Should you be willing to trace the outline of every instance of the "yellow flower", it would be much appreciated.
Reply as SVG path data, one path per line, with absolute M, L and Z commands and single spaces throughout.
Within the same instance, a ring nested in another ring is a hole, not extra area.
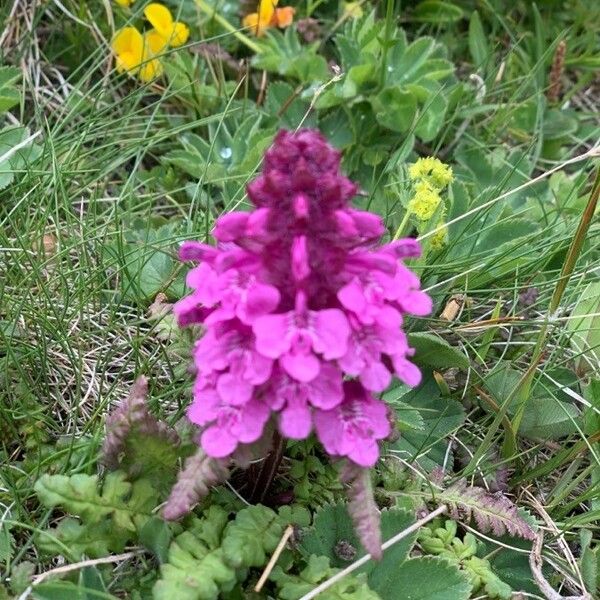
M 357 19 L 363 16 L 363 10 L 360 2 L 354 1 L 350 2 L 343 2 L 343 16 L 347 18 Z
M 123 7 L 129 7 L 135 1 L 133 0 L 115 0 L 115 2 L 119 5 Z
M 152 80 L 162 73 L 162 66 L 158 59 L 153 58 L 164 46 L 158 47 L 149 33 L 144 36 L 134 27 L 125 27 L 117 32 L 111 44 L 111 47 L 116 57 L 116 67 L 118 72 L 127 72 L 131 74 L 138 74 L 141 80 L 147 82 Z
M 448 228 L 444 223 L 442 228 L 441 228 L 432 235 L 429 241 L 430 248 L 435 251 L 441 250 L 448 242 Z
M 288 7 L 276 8 L 279 0 L 259 0 L 258 11 L 247 15 L 243 20 L 243 25 L 250 28 L 258 36 L 262 36 L 267 28 L 275 26 L 282 28 L 291 25 L 295 11 L 293 7 Z
M 422 180 L 441 190 L 453 181 L 453 175 L 451 167 L 443 163 L 439 160 L 433 157 L 427 157 L 425 158 L 419 158 L 415 163 L 410 166 L 409 171 L 410 178 L 414 180 Z
M 421 181 L 414 185 L 415 194 L 408 203 L 407 210 L 413 214 L 421 221 L 427 221 L 433 217 L 441 201 L 438 190 L 431 186 L 427 182 Z
M 183 23 L 174 21 L 170 11 L 166 6 L 158 3 L 152 3 L 144 8 L 144 14 L 154 28 L 158 35 L 164 39 L 164 46 L 168 44 L 175 47 L 185 44 L 189 36 L 189 28 Z

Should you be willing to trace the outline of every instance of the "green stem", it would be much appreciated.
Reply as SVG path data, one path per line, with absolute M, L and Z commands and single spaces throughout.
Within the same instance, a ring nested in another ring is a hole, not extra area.
M 262 52 L 261 46 L 253 41 L 231 24 L 223 17 L 217 13 L 215 9 L 208 4 L 205 0 L 195 0 L 198 7 L 201 11 L 213 19 L 225 29 L 230 32 L 239 40 L 255 53 L 258 54 Z
M 392 241 L 399 239 L 404 231 L 409 220 L 411 215 L 411 212 L 407 210 L 404 216 L 402 221 L 398 227 L 392 239 Z
M 572 275 L 597 207 L 600 191 L 600 168 L 598 168 L 589 199 L 571 243 L 552 296 L 549 305 L 548 314 L 539 334 L 533 354 L 531 365 L 518 387 L 519 405 L 512 422 L 514 434 L 518 432 L 536 370 L 537 365 L 541 362 L 548 333 L 548 324 L 555 314 L 560 304 L 565 290 Z M 512 450 L 513 442 L 505 445 L 506 452 Z

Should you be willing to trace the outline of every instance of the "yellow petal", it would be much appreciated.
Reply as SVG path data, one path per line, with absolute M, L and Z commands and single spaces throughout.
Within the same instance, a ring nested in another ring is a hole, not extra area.
M 118 30 L 112 41 L 111 46 L 112 49 L 115 54 L 120 54 L 126 52 L 132 52 L 139 49 L 140 57 L 143 46 L 143 39 L 141 33 L 134 27 L 126 27 Z
M 135 56 L 130 52 L 125 52 L 117 55 L 116 60 L 116 67 L 118 72 L 126 71 L 130 73 L 136 73 L 139 68 L 140 62 L 138 59 L 139 57 Z
M 134 0 L 115 0 L 116 4 L 117 4 L 123 7 L 128 7 L 132 4 Z
M 162 74 L 163 70 L 162 64 L 156 59 L 152 59 L 141 66 L 139 72 L 139 76 L 142 81 L 147 82 L 151 81 Z
M 259 0 L 258 14 L 259 16 L 259 22 L 261 26 L 267 26 L 270 22 L 273 16 L 275 8 L 277 4 L 278 0 Z
M 189 37 L 189 28 L 184 23 L 180 22 L 175 22 L 173 28 L 171 36 L 169 40 L 170 45 L 174 47 L 178 47 L 186 43 Z
M 152 3 L 144 8 L 144 14 L 147 19 L 158 32 L 161 35 L 166 38 L 170 38 L 173 27 L 173 18 L 168 8 L 162 4 L 156 3 Z
M 144 34 L 145 44 L 146 49 L 150 55 L 156 55 L 161 54 L 167 45 L 167 40 L 155 30 L 150 30 Z

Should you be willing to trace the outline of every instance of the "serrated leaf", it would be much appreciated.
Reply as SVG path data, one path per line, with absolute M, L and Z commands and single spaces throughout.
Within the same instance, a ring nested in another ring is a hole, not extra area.
M 371 100 L 376 119 L 380 124 L 388 129 L 402 133 L 406 132 L 411 128 L 417 112 L 417 103 L 413 94 L 407 90 L 403 90 L 397 86 L 387 87 Z
M 41 502 L 47 507 L 52 508 L 60 506 L 72 513 L 81 517 L 84 522 L 94 524 L 109 516 L 113 517 L 115 526 L 131 531 L 136 531 L 132 518 L 144 515 L 149 516 L 156 500 L 155 492 L 147 481 L 141 480 L 133 484 L 125 480 L 125 474 L 121 472 L 108 473 L 100 489 L 97 475 L 76 474 L 69 476 L 44 474 L 36 483 L 34 488 Z
M 79 521 L 70 517 L 65 517 L 56 526 L 39 533 L 37 543 L 38 549 L 49 556 L 64 555 L 68 550 L 73 561 L 82 560 L 84 556 L 95 558 L 105 556 L 112 552 L 119 553 L 123 551 L 128 538 L 118 531 L 110 520 L 103 520 L 98 523 L 84 525 Z
M 332 505 L 327 505 L 316 513 L 312 527 L 305 534 L 302 539 L 301 548 L 306 555 L 312 554 L 326 556 L 330 561 L 332 566 L 342 568 L 363 555 L 367 552 L 360 544 L 345 504 L 339 503 Z M 385 577 L 389 569 L 393 568 L 405 559 L 414 542 L 416 534 L 405 538 L 390 548 L 385 552 L 381 561 L 375 562 L 371 561 L 361 568 L 358 572 L 367 574 L 369 583 Z M 413 515 L 406 511 L 394 508 L 381 511 L 381 528 L 382 538 L 386 540 L 411 525 L 414 521 Z
M 275 548 L 281 537 L 284 527 L 283 522 L 273 510 L 261 505 L 254 505 L 246 508 L 237 514 L 235 520 L 229 523 L 225 529 L 222 547 L 225 560 L 234 567 L 259 567 L 265 564 L 267 557 Z
M 18 90 L 11 86 L 21 78 L 21 70 L 15 67 L 3 66 L 0 69 L 0 114 L 10 109 L 19 103 L 21 95 Z
M 461 351 L 451 345 L 443 339 L 432 334 L 421 332 L 415 332 L 408 335 L 409 344 L 416 352 L 412 360 L 418 365 L 442 369 L 456 367 L 467 369 L 469 366 L 469 360 Z
M 157 420 L 149 411 L 147 403 L 147 380 L 141 376 L 133 385 L 128 396 L 108 417 L 106 423 L 107 434 L 103 446 L 103 461 L 109 468 L 124 470 L 131 480 L 147 478 L 162 495 L 170 490 L 174 481 L 178 457 L 179 436 L 170 426 Z
M 384 599 L 396 598 L 399 590 L 402 590 L 402 600 L 468 600 L 472 587 L 467 577 L 457 566 L 437 557 L 421 557 L 409 559 L 390 571 L 387 578 L 381 580 L 379 586 L 372 588 Z
M 281 600 L 298 600 L 311 591 L 321 582 L 332 576 L 336 572 L 329 568 L 329 562 L 327 557 L 310 555 L 307 566 L 297 575 L 286 574 L 281 567 L 276 567 L 269 578 L 276 582 L 278 589 L 277 598 Z M 379 596 L 371 590 L 364 582 L 364 575 L 357 577 L 348 574 L 342 580 L 320 594 L 318 600 L 379 600 Z

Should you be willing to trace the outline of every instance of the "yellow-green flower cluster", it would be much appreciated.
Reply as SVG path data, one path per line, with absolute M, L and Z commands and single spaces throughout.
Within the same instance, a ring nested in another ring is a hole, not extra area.
M 441 190 L 454 181 L 451 167 L 443 163 L 435 157 L 426 157 L 420 158 L 413 164 L 409 167 L 409 175 L 412 180 L 428 183 L 432 187 Z
M 407 208 L 409 212 L 415 216 L 419 221 L 428 221 L 433 217 L 441 201 L 441 197 L 438 190 L 424 181 L 419 181 L 414 186 L 414 196 L 409 200 Z
M 408 203 L 407 208 L 410 214 L 414 215 L 420 222 L 428 222 L 435 214 L 442 201 L 440 192 L 453 181 L 452 168 L 433 157 L 427 157 L 419 159 L 409 167 L 409 178 L 414 182 L 413 186 L 414 194 Z
M 448 240 L 448 226 L 444 225 L 439 229 L 430 237 L 429 242 L 429 246 L 433 251 L 437 251 L 442 249 L 447 244 Z

